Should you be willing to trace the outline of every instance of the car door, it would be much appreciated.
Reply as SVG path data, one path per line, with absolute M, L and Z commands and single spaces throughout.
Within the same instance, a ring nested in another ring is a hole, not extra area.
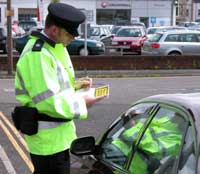
M 171 105 L 161 104 L 158 109 L 149 121 L 149 123 L 141 137 L 137 143 L 133 145 L 132 157 L 128 163 L 128 168 L 131 174 L 178 174 L 195 174 L 195 163 L 194 146 L 195 142 L 194 135 L 192 136 L 193 125 L 188 118 L 187 112 L 185 112 L 181 109 Z
M 96 158 L 95 163 L 93 159 L 93 163 L 94 162 L 88 173 L 91 174 L 116 174 L 114 173 L 122 174 L 126 174 L 130 173 L 127 168 L 126 166 L 126 162 L 128 161 L 130 157 L 132 145 L 137 139 L 141 130 L 146 126 L 146 122 L 150 116 L 156 105 L 155 103 L 141 103 L 134 106 L 129 109 L 117 120 L 113 123 L 100 140 L 99 145 L 101 148 L 100 153 L 93 158 Z M 128 128 L 133 128 L 131 127 L 135 128 L 135 132 L 133 137 L 132 135 L 131 138 L 124 134 Z M 88 166 L 90 165 L 85 164 Z
M 186 55 L 198 55 L 200 52 L 200 48 L 199 50 L 200 44 L 200 43 L 195 33 L 183 33 L 185 34 L 180 34 L 179 36 L 179 40 L 181 43 L 181 49 L 183 54 Z

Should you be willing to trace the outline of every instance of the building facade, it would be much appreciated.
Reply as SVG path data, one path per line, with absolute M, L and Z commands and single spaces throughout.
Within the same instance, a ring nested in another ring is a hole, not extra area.
M 93 24 L 114 24 L 119 25 L 130 24 L 134 22 L 144 22 L 148 28 L 148 26 L 159 26 L 170 25 L 172 24 L 172 20 L 176 18 L 176 14 L 173 9 L 172 0 L 60 0 L 60 2 L 70 4 L 84 11 L 87 17 L 87 22 Z M 38 22 L 44 25 L 44 21 L 47 14 L 47 7 L 51 1 L 49 0 L 35 0 L 31 1 L 25 0 L 12 0 L 12 8 L 14 12 L 14 16 L 12 18 L 13 21 L 37 19 L 38 17 L 38 8 L 39 10 L 40 17 Z M 191 0 L 179 0 L 177 19 L 179 21 L 183 20 L 186 21 L 194 21 L 200 17 L 200 8 L 199 3 L 195 3 Z M 0 0 L 0 25 L 6 25 L 6 16 L 5 16 L 7 5 L 7 0 Z

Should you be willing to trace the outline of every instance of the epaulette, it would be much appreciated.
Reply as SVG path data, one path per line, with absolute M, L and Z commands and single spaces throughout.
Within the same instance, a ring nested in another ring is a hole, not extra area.
M 42 47 L 43 47 L 44 41 L 41 39 L 37 39 L 32 49 L 32 51 L 41 51 Z

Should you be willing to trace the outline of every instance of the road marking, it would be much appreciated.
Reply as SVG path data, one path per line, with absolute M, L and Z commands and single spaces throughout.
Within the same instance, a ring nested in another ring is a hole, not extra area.
M 8 93 L 10 92 L 14 92 L 16 91 L 12 88 L 4 88 L 3 91 Z
M 0 116 L 4 122 L 8 125 L 15 135 L 19 140 L 28 152 L 28 148 L 26 143 L 24 139 L 18 131 L 10 122 L 6 117 L 7 116 L 4 116 L 2 112 L 0 112 Z
M 12 144 L 13 146 L 17 151 L 26 164 L 32 173 L 34 170 L 34 168 L 31 162 L 24 152 L 18 144 L 14 138 L 6 127 L 2 121 L 1 119 L 0 122 L 0 126 L 3 130 L 6 135 Z
M 0 144 L 0 157 L 8 173 L 9 174 L 16 174 L 16 172 L 12 164 L 4 150 Z

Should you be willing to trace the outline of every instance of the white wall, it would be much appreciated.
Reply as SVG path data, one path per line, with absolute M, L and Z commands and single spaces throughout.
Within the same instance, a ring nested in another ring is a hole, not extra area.
M 149 26 L 152 26 L 151 20 L 150 22 L 151 17 L 156 17 L 156 23 L 152 25 L 157 26 L 159 26 L 164 23 L 164 25 L 170 25 L 171 13 L 171 1 L 169 0 L 148 0 L 133 0 L 132 5 L 132 18 L 136 17 L 149 17 Z

